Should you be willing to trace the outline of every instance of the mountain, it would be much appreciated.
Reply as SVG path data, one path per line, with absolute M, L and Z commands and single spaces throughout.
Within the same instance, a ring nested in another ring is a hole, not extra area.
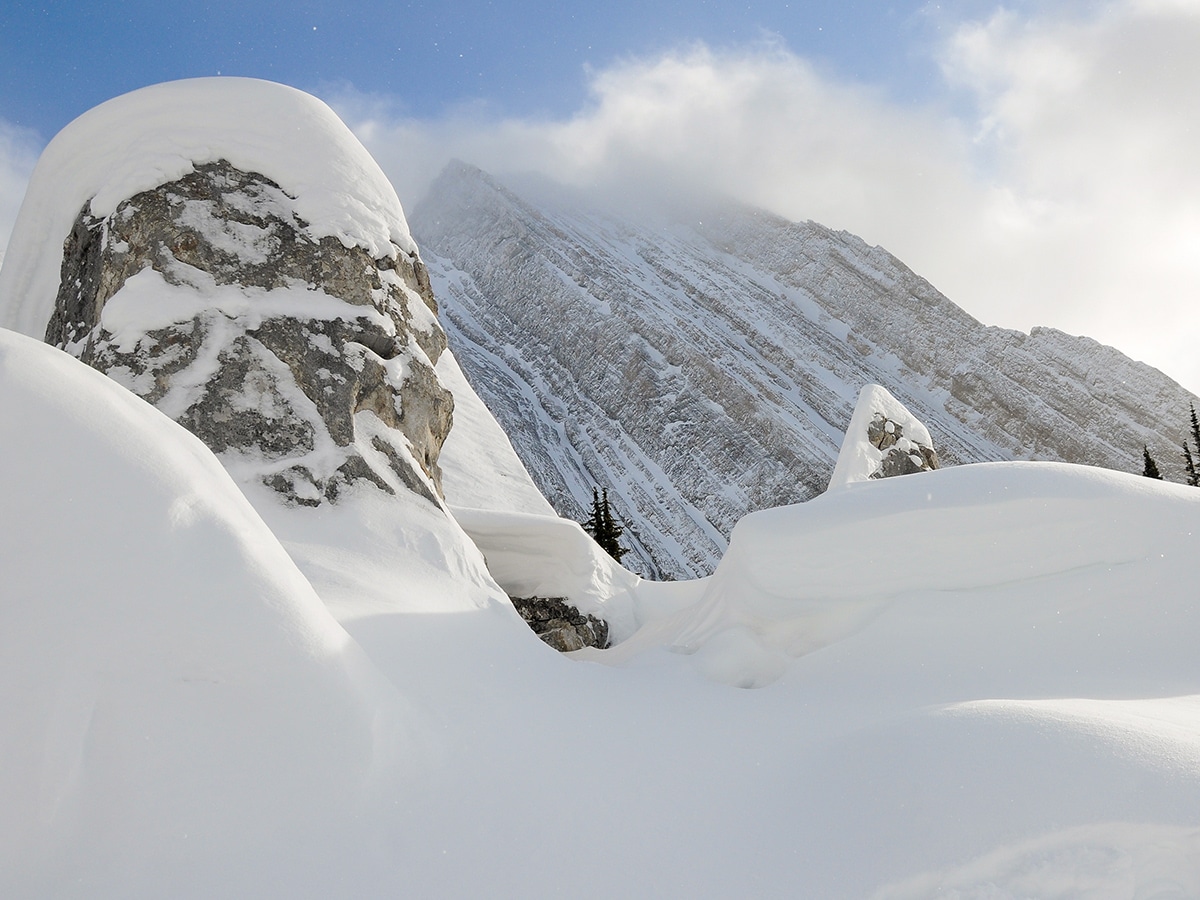
M 849 234 L 731 203 L 713 203 L 632 217 L 611 212 L 572 192 L 541 183 L 517 193 L 475 167 L 452 162 L 408 217 L 427 263 L 450 343 L 473 386 L 499 420 L 539 487 L 562 516 L 582 519 L 594 485 L 606 487 L 644 572 L 684 578 L 711 572 L 735 523 L 749 511 L 808 500 L 825 490 L 860 387 L 882 384 L 929 427 L 943 465 L 1010 459 L 1065 461 L 1140 472 L 1143 443 L 1161 458 L 1174 458 L 1192 395 L 1158 371 L 1088 339 L 1041 327 L 1028 334 L 982 325 L 890 254 Z

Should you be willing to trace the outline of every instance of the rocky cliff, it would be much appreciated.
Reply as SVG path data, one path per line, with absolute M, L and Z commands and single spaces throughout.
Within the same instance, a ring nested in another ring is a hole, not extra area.
M 1096 342 L 1043 328 L 1027 334 L 984 326 L 885 251 L 850 235 L 727 203 L 635 220 L 607 212 L 550 185 L 521 196 L 475 168 L 452 163 L 409 217 L 431 271 L 452 346 L 472 383 L 504 426 L 537 483 L 563 516 L 582 518 L 593 485 L 606 486 L 644 572 L 680 576 L 711 572 L 736 521 L 749 511 L 808 499 L 825 490 L 861 387 L 881 384 L 929 428 L 943 465 L 1006 459 L 1061 460 L 1139 472 L 1142 443 L 1166 450 L 1178 444 L 1190 395 L 1161 373 Z

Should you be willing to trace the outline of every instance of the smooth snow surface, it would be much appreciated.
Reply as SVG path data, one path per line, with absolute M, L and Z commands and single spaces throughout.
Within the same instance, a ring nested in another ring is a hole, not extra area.
M 14 335 L 0 339 L 4 493 L 0 705 L 0 894 L 27 897 L 231 896 L 782 897 L 1196 897 L 1200 864 L 1200 607 L 1195 600 L 1200 491 L 1114 473 L 1054 464 L 989 464 L 851 485 L 804 505 L 757 513 L 740 524 L 717 574 L 699 582 L 649 584 L 613 567 L 591 586 L 634 632 L 613 650 L 560 656 L 540 642 L 505 603 L 455 524 L 429 502 L 360 490 L 345 507 L 286 509 L 264 489 L 255 498 L 304 577 L 204 448 L 153 409 L 59 352 Z M 571 591 L 597 563 L 562 520 L 494 510 L 461 514 L 500 574 L 510 562 Z
M 248 885 L 271 879 L 302 887 L 304 866 L 287 871 L 300 836 L 345 847 L 339 835 L 394 781 L 409 743 L 401 700 L 341 628 L 205 446 L 150 406 L 58 350 L 9 332 L 0 332 L 0 440 L 4 455 L 0 484 L 4 505 L 0 542 L 0 892 L 5 896 L 130 896 L 149 893 L 215 895 L 226 880 Z
M 915 442 L 931 448 L 934 446 L 927 428 L 898 400 L 881 385 L 867 384 L 861 391 L 828 486 L 830 490 L 854 482 L 867 481 L 880 467 L 884 454 L 867 440 L 868 427 L 877 415 L 882 415 L 891 422 L 901 426 L 903 433 L 902 441 Z
M 225 160 L 242 170 L 264 174 L 295 198 L 295 211 L 309 223 L 312 237 L 335 236 L 347 246 L 363 246 L 376 258 L 394 258 L 397 248 L 409 254 L 416 251 L 395 191 L 376 163 L 340 119 L 322 101 L 293 88 L 252 78 L 199 78 L 159 84 L 112 99 L 77 118 L 48 144 L 33 173 L 6 252 L 8 261 L 0 272 L 0 326 L 41 338 L 52 313 L 58 287 L 63 245 L 80 210 L 89 202 L 93 216 L 106 217 L 123 200 L 192 172 L 195 165 Z
M 500 425 L 468 382 L 452 352 L 446 349 L 437 360 L 436 371 L 440 383 L 454 395 L 455 408 L 454 423 L 439 456 L 443 488 L 447 502 L 453 506 L 552 516 L 557 515 L 536 486 Z

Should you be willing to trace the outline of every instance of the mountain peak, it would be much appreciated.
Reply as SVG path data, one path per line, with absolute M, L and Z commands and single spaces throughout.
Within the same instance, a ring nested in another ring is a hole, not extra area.
M 473 168 L 463 167 L 412 212 L 413 230 L 426 253 L 451 344 L 471 382 L 499 419 L 543 493 L 563 516 L 582 519 L 594 485 L 607 487 L 644 571 L 681 577 L 708 573 L 720 557 L 734 523 L 749 511 L 812 499 L 826 489 L 863 384 L 878 384 L 937 435 L 941 464 L 1041 458 L 1140 472 L 1140 447 L 1175 447 L 1191 395 L 1165 376 L 1091 340 L 1040 329 L 1032 336 L 984 326 L 886 250 L 812 222 L 797 223 L 742 205 L 716 202 L 670 218 L 625 215 L 567 188 L 517 191 Z

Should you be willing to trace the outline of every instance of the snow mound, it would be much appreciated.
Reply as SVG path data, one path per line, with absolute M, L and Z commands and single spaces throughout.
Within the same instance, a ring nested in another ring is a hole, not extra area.
M 58 891 L 75 878 L 81 895 L 110 895 L 161 876 L 216 890 L 223 875 L 249 862 L 285 857 L 298 828 L 332 838 L 386 780 L 404 743 L 398 695 L 367 662 L 206 447 L 180 427 L 114 383 L 57 350 L 10 332 L 0 330 L 0 446 L 5 447 L 0 483 L 6 511 L 0 522 L 0 722 L 0 883 L 6 896 L 40 896 L 52 872 Z
M 453 515 L 483 554 L 492 575 L 510 597 L 562 597 L 583 614 L 592 614 L 609 623 L 611 641 L 620 642 L 636 631 L 635 593 L 641 579 L 612 560 L 576 522 L 551 515 L 454 508 Z
M 377 259 L 394 258 L 398 249 L 410 255 L 417 252 L 394 189 L 372 157 L 339 118 L 321 101 L 295 88 L 256 79 L 223 77 L 191 79 L 155 85 L 112 99 L 75 119 L 48 144 L 33 173 L 0 272 L 0 325 L 41 339 L 54 308 L 64 242 L 79 211 L 90 202 L 92 216 L 103 219 L 123 200 L 191 173 L 196 165 L 224 160 L 243 171 L 267 174 L 294 200 L 295 212 L 308 222 L 314 237 L 336 236 L 346 247 L 361 246 Z
M 688 621 L 671 642 L 681 652 L 698 654 L 698 660 L 716 679 L 751 687 L 770 682 L 783 672 L 786 661 L 855 635 L 908 598 L 985 597 L 1016 585 L 1053 593 L 1056 582 L 1073 574 L 1135 573 L 1152 580 L 1168 562 L 1196 553 L 1200 492 L 1107 470 L 1048 463 L 992 463 L 935 471 L 922 476 L 852 484 L 802 505 L 767 510 L 745 517 L 735 529 L 729 549 Z M 1075 609 L 1059 621 L 1075 621 L 1084 634 L 1110 631 L 1102 617 L 1139 618 L 1148 608 L 1123 607 L 1115 601 L 1114 610 L 1104 603 Z M 946 641 L 971 643 L 978 621 L 961 618 L 961 606 L 952 610 Z M 1144 600 L 1163 615 L 1178 614 L 1186 598 L 1173 589 Z M 1069 654 L 1073 639 L 1069 634 L 1060 652 Z M 1144 630 L 1144 625 L 1130 624 L 1130 635 Z M 1003 648 L 989 648 L 987 654 L 1002 657 Z
M 877 384 L 868 384 L 861 391 L 828 487 L 832 489 L 850 483 L 878 478 L 885 460 L 885 453 L 869 439 L 873 422 L 880 419 L 889 436 L 895 435 L 894 441 L 885 438 L 892 449 L 890 453 L 914 454 L 914 468 L 920 468 L 923 463 L 920 447 L 932 449 L 933 444 L 927 428 L 900 402 L 889 391 Z

